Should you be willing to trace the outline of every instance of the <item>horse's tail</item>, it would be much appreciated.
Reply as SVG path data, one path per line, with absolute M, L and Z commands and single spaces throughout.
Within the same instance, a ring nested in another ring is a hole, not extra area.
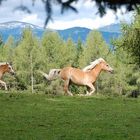
M 44 73 L 43 71 L 39 71 L 46 79 L 50 81 L 55 79 L 58 78 L 60 73 L 61 69 L 51 69 L 49 72 L 49 74 Z

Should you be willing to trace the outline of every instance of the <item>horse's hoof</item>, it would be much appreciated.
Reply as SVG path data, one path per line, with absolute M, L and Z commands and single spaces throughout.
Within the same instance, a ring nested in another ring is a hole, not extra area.
M 76 94 L 79 96 L 84 96 L 84 94 Z
M 84 96 L 92 96 L 92 94 L 87 94 Z

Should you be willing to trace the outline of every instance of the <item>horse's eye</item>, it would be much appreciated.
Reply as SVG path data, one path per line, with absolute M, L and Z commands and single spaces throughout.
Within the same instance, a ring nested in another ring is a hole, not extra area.
M 108 67 L 110 65 L 107 64 L 106 66 Z

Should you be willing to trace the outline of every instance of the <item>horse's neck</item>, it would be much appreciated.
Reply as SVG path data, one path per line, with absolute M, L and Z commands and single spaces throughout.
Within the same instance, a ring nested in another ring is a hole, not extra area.
M 101 72 L 102 71 L 102 67 L 101 69 L 100 65 L 96 65 L 98 66 L 94 66 L 96 67 L 89 72 L 94 76 L 95 79 L 97 79 L 97 78 Z
M 3 75 L 6 71 L 1 67 L 0 68 L 0 79 L 1 79 Z
M 0 80 L 2 77 L 3 73 L 0 71 Z

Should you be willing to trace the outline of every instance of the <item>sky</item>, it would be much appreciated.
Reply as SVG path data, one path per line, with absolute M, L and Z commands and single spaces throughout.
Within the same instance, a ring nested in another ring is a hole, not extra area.
M 77 3 L 73 3 L 73 6 L 77 7 L 78 13 L 76 13 L 70 10 L 66 11 L 63 15 L 60 11 L 60 6 L 56 5 L 53 5 L 53 21 L 50 21 L 48 25 L 47 24 L 47 28 L 56 29 L 64 29 L 72 27 L 85 27 L 91 29 L 96 29 L 107 25 L 114 24 L 122 22 L 130 22 L 132 18 L 132 13 L 127 13 L 122 15 L 122 12 L 125 12 L 125 10 L 123 7 L 120 11 L 119 9 L 116 14 L 112 11 L 108 9 L 106 15 L 101 18 L 97 13 L 97 9 L 95 4 L 93 1 L 91 4 L 91 0 L 81 0 Z M 32 0 L 5 0 L 7 1 L 3 1 L 1 6 L 0 7 L 0 23 L 2 23 L 12 21 L 20 21 L 29 23 L 42 27 L 44 27 L 44 23 L 46 18 L 46 14 L 45 10 L 44 5 L 41 0 L 36 0 L 34 6 L 32 6 Z M 18 10 L 14 10 L 16 7 L 21 5 L 21 4 L 26 6 L 31 10 L 31 14 Z

